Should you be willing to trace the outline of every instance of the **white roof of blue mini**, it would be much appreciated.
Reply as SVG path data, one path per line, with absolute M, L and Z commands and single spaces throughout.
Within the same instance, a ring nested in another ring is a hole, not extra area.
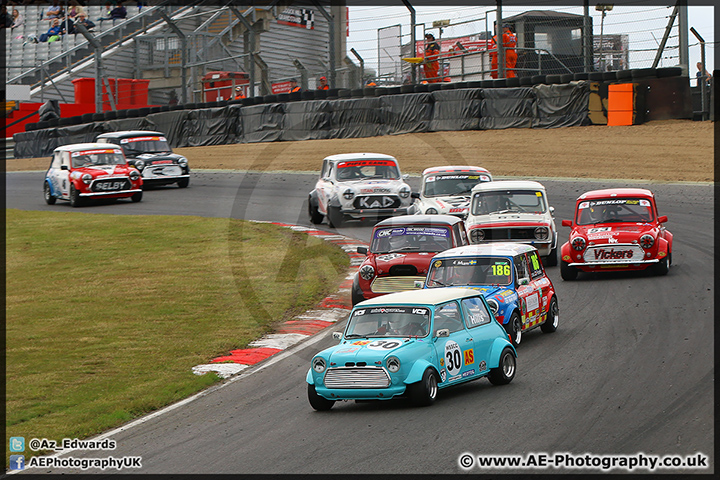
M 517 243 L 511 243 L 506 243 L 476 244 L 452 248 L 439 253 L 432 258 L 437 259 L 456 257 L 486 257 L 499 256 L 512 257 L 524 253 L 532 252 L 538 249 L 530 245 Z
M 453 300 L 465 298 L 471 296 L 477 296 L 481 294 L 476 290 L 464 288 L 452 287 L 444 288 L 422 289 L 392 293 L 360 302 L 355 307 L 381 306 L 388 305 L 435 305 L 444 303 Z
M 389 160 L 397 162 L 396 158 L 392 156 L 384 154 L 372 153 L 348 153 L 344 154 L 337 154 L 328 156 L 323 160 L 335 161 L 333 162 L 341 161 L 364 160 Z
M 545 187 L 539 182 L 526 180 L 510 180 L 506 181 L 496 181 L 479 183 L 473 187 L 472 192 L 481 191 L 517 190 L 538 190 L 545 191 Z
M 55 151 L 67 151 L 72 152 L 82 150 L 103 149 L 114 148 L 121 149 L 121 147 L 115 144 L 109 143 L 79 143 L 77 144 L 69 144 L 56 147 Z

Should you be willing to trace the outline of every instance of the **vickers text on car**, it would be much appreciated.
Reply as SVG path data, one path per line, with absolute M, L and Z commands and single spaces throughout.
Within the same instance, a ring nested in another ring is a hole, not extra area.
M 655 195 L 647 189 L 633 188 L 616 188 L 586 192 L 577 199 L 574 220 L 563 220 L 562 225 L 571 228 L 569 240 L 561 246 L 561 275 L 564 280 L 575 280 L 579 271 L 588 272 L 600 272 L 651 269 L 655 274 L 664 275 L 668 273 L 672 260 L 673 235 L 666 228 L 664 224 L 668 222 L 667 216 L 658 215 Z

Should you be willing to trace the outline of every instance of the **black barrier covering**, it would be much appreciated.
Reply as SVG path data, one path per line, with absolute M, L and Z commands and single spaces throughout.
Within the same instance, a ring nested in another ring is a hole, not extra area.
M 58 146 L 79 143 L 86 143 L 95 142 L 96 137 L 101 134 L 106 132 L 105 122 L 94 122 L 90 123 L 70 126 L 57 129 L 56 135 L 58 140 Z M 51 150 L 48 154 L 52 154 Z
M 439 90 L 431 93 L 434 103 L 432 118 L 429 125 L 429 131 L 448 131 L 471 130 L 478 129 L 481 106 L 482 100 L 481 89 L 457 89 L 455 90 Z
M 342 99 L 331 101 L 331 125 L 330 138 L 362 138 L 382 135 L 383 124 L 381 106 L 381 99 L 376 97 L 368 97 L 366 98 Z
M 383 122 L 385 126 L 384 133 L 392 135 L 398 134 L 427 132 L 432 115 L 433 109 L 433 98 L 431 93 L 415 93 L 413 94 L 387 95 L 380 97 L 381 101 L 383 116 Z
M 263 104 L 251 106 L 247 106 L 240 109 L 243 130 L 242 141 L 244 143 L 265 142 L 276 141 L 281 139 L 284 111 L 284 104 L 274 103 L 272 104 Z
M 324 100 L 317 100 L 315 101 L 308 101 L 292 102 L 285 104 L 285 113 L 283 123 L 282 140 L 291 141 L 320 139 L 326 139 L 330 137 L 330 118 L 332 110 L 330 101 Z
M 105 128 L 104 132 L 111 132 L 129 130 L 150 130 L 153 128 L 151 123 L 147 119 L 146 117 L 132 117 L 134 118 L 119 119 L 102 122 L 97 123 L 103 123 Z
M 537 114 L 533 121 L 532 128 L 548 128 L 585 125 L 589 124 L 588 112 L 589 92 L 588 81 L 571 84 L 539 85 L 534 86 L 536 101 Z
M 216 145 L 236 143 L 237 117 L 237 109 L 231 109 L 228 107 L 221 107 L 217 108 L 212 108 L 196 110 L 191 110 L 184 123 L 184 131 L 183 136 L 187 138 L 188 146 L 197 146 Z
M 14 158 L 32 158 L 50 156 L 55 148 L 59 145 L 58 142 L 56 128 L 49 128 L 47 129 L 37 130 L 29 132 L 22 132 L 14 134 L 13 138 L 15 142 L 14 149 Z
M 176 111 L 161 112 L 148 115 L 147 119 L 149 124 L 148 129 L 164 133 L 170 147 L 173 148 L 185 147 L 189 146 L 187 138 L 183 136 L 184 128 L 184 123 L 191 111 L 187 110 L 174 110 Z
M 535 94 L 533 88 L 523 87 L 513 88 L 482 89 L 483 99 L 481 109 L 481 117 L 479 121 L 479 129 L 528 128 L 532 127 L 536 109 L 535 104 Z

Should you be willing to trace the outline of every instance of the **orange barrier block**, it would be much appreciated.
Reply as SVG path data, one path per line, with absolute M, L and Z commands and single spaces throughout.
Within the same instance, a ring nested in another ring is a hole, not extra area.
M 626 126 L 634 124 L 635 114 L 635 99 L 634 84 L 629 83 L 627 84 L 612 84 L 608 86 L 608 126 Z

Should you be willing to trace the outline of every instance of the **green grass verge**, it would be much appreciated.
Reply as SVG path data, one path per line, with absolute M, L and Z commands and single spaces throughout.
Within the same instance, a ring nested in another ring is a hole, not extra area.
M 193 375 L 191 368 L 238 348 L 271 331 L 275 325 L 311 307 L 337 287 L 347 273 L 349 258 L 340 248 L 307 235 L 272 225 L 237 220 L 171 216 L 122 216 L 67 212 L 30 212 L 7 209 L 6 232 L 6 353 L 7 417 L 6 446 L 10 436 L 56 439 L 91 436 L 188 396 L 220 380 L 215 374 Z

